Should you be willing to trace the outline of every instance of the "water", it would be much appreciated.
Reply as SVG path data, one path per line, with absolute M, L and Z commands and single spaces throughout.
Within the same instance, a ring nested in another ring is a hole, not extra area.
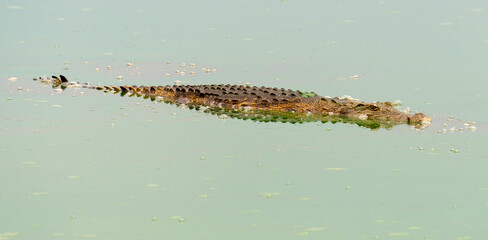
M 88 1 L 77 3 L 45 1 L 41 4 L 7 1 L 0 6 L 0 168 L 0 217 L 0 239 L 195 239 L 482 239 L 487 236 L 488 183 L 486 158 L 488 86 L 486 82 L 488 58 L 487 4 L 482 1 L 391 2 L 387 1 L 210 1 L 146 1 L 142 2 Z M 231 119 L 223 120 L 215 116 L 138 98 L 128 98 L 85 89 L 68 89 L 61 93 L 33 81 L 32 76 L 63 74 L 72 80 L 106 84 L 166 85 L 178 81 L 191 84 L 224 83 L 245 83 L 305 90 L 331 96 L 351 95 L 366 101 L 402 101 L 404 106 L 433 116 L 432 126 L 422 132 L 403 126 L 375 131 L 347 124 L 315 123 L 298 124 L 264 123 Z M 476 122 L 477 131 L 449 132 L 450 127 L 464 128 L 459 119 Z M 176 69 L 184 69 L 185 75 L 176 75 Z M 446 127 L 448 133 L 437 133 Z

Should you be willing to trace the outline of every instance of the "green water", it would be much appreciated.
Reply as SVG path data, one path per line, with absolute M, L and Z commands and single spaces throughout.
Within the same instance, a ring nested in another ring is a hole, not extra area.
M 220 1 L 88 1 L 81 2 L 57 1 L 1 1 L 0 7 L 0 240 L 40 239 L 443 239 L 486 239 L 488 220 L 488 131 L 488 83 L 488 3 L 481 1 Z M 433 116 L 432 126 L 422 131 L 403 126 L 375 131 L 348 124 L 314 123 L 297 124 L 267 123 L 228 119 L 143 99 L 116 96 L 86 89 L 68 89 L 61 93 L 33 81 L 32 77 L 64 73 L 70 79 L 94 84 L 165 85 L 177 81 L 190 84 L 247 83 L 313 91 L 324 96 L 349 95 L 367 101 L 403 101 L 403 106 Z M 458 119 L 477 122 L 473 132 Z

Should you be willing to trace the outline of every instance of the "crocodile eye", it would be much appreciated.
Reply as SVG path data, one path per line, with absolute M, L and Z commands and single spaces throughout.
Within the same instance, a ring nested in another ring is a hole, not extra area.
M 369 105 L 368 108 L 373 111 L 378 111 L 381 109 L 377 106 L 373 105 Z

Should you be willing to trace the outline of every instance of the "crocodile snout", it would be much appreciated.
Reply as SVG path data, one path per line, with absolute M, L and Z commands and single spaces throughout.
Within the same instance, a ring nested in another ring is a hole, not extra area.
M 424 124 L 422 125 L 430 124 L 431 120 L 432 119 L 428 116 L 422 113 L 417 113 L 410 117 L 409 118 L 409 124 Z

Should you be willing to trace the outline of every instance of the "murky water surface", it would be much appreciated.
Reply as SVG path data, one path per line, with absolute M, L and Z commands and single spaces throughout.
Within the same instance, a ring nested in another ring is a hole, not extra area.
M 488 4 L 483 1 L 280 1 L 89 1 L 75 2 L 44 1 L 40 3 L 4 0 L 0 5 L 0 177 L 0 239 L 398 239 L 486 239 L 488 223 L 488 111 L 488 67 Z M 403 101 L 403 106 L 433 116 L 433 124 L 423 132 L 404 126 L 375 131 L 347 124 L 315 123 L 296 124 L 268 123 L 228 119 L 135 97 L 129 98 L 86 89 L 69 89 L 59 92 L 33 81 L 32 76 L 63 74 L 70 79 L 94 84 L 165 85 L 179 81 L 184 84 L 247 83 L 313 91 L 321 95 L 336 96 L 349 95 L 367 101 Z M 460 120 L 477 122 L 466 125 Z

